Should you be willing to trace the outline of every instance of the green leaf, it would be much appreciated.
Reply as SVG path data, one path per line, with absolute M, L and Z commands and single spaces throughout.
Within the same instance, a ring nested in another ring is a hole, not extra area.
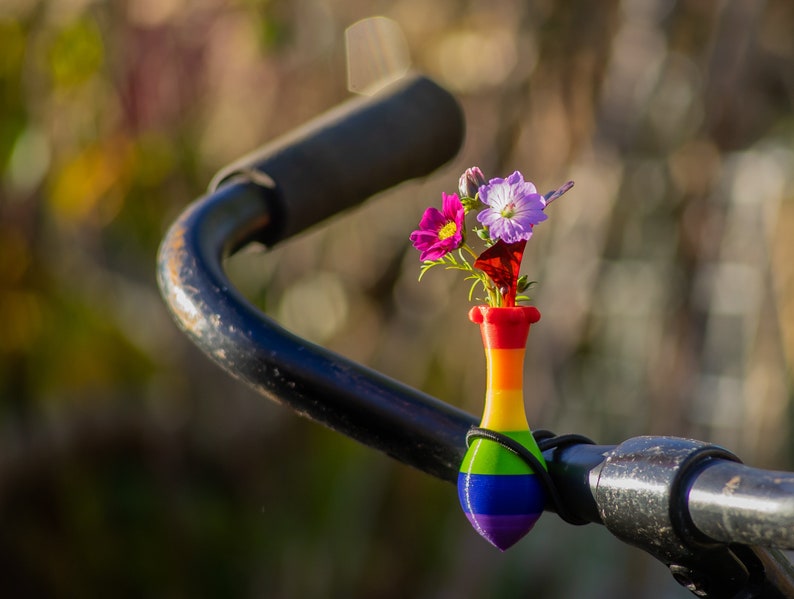
M 421 281 L 424 275 L 432 268 L 436 266 L 440 266 L 444 264 L 444 259 L 443 257 L 437 260 L 427 260 L 423 262 L 420 269 L 420 273 L 417 281 Z
M 539 282 L 535 281 L 529 281 L 527 275 L 523 275 L 519 277 L 517 284 L 517 292 L 523 292 L 530 288 L 535 286 Z

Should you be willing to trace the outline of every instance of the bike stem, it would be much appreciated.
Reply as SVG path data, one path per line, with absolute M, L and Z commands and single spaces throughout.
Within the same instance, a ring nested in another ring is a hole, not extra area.
M 270 400 L 440 479 L 455 481 L 466 447 L 466 432 L 478 422 L 474 416 L 289 333 L 255 307 L 235 289 L 223 270 L 223 260 L 254 240 L 271 246 L 403 180 L 427 175 L 453 157 L 463 140 L 463 117 L 455 99 L 429 79 L 419 76 L 406 79 L 379 96 L 347 103 L 219 173 L 213 181 L 211 192 L 191 205 L 170 228 L 161 245 L 158 258 L 158 284 L 176 323 L 216 364 Z M 727 450 L 701 442 L 665 437 L 637 437 L 616 446 L 576 445 L 549 450 L 543 455 L 567 509 L 583 521 L 603 524 L 615 536 L 648 552 L 668 565 L 678 581 L 700 597 L 794 597 L 794 573 L 783 555 L 755 544 L 794 548 L 794 477 L 789 473 L 771 473 L 742 466 Z M 727 486 L 738 477 L 741 502 L 725 500 Z M 776 516 L 762 522 L 761 507 Z

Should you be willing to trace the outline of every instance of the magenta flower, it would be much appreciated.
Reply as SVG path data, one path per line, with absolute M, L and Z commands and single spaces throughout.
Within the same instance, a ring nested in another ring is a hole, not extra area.
M 410 239 L 416 249 L 420 251 L 420 261 L 431 261 L 439 259 L 462 245 L 465 210 L 457 194 L 447 194 L 442 192 L 442 211 L 432 207 L 428 208 L 424 213 L 419 224 L 419 229 L 410 234 Z
M 487 227 L 491 240 L 502 240 L 506 243 L 510 244 L 528 240 L 532 235 L 533 226 L 547 219 L 543 211 L 547 202 L 531 182 L 524 181 L 522 174 L 516 171 L 506 179 L 496 178 L 479 188 L 479 199 L 486 206 L 477 216 L 477 220 Z

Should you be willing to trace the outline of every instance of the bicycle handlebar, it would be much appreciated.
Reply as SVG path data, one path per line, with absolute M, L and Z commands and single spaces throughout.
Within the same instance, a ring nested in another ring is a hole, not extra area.
M 454 156 L 463 138 L 463 122 L 456 101 L 444 90 L 424 77 L 413 77 L 375 98 L 351 102 L 224 171 L 213 181 L 214 192 L 192 204 L 172 226 L 163 240 L 158 257 L 158 284 L 177 324 L 213 361 L 269 399 L 286 405 L 296 412 L 443 480 L 454 481 L 466 449 L 465 436 L 478 419 L 467 413 L 293 335 L 258 310 L 235 289 L 223 270 L 222 260 L 252 240 L 274 244 L 402 180 L 428 174 Z M 794 548 L 794 474 L 762 471 L 741 464 L 724 449 L 696 441 L 664 437 L 636 437 L 616 446 L 574 445 L 546 451 L 544 457 L 567 510 L 585 522 L 601 523 L 620 539 L 644 549 L 668 565 L 676 579 L 700 597 L 794 597 L 794 575 L 785 557 L 767 547 Z
M 164 297 L 179 325 L 217 364 L 270 399 L 290 406 L 293 410 L 427 472 L 450 481 L 464 454 L 460 450 L 466 431 L 475 422 L 470 415 L 290 334 L 256 309 L 234 289 L 222 269 L 222 259 L 252 240 L 273 243 L 326 218 L 329 214 L 366 199 L 371 194 L 410 177 L 425 175 L 452 158 L 463 140 L 463 122 L 459 106 L 450 94 L 425 77 L 414 77 L 398 84 L 385 95 L 353 102 L 322 117 L 295 133 L 266 147 L 252 159 L 225 171 L 213 183 L 223 182 L 216 191 L 191 206 L 171 228 L 160 247 L 158 280 Z M 356 182 L 348 171 L 351 161 L 363 183 Z M 293 158 L 303 165 L 300 173 L 289 162 Z M 333 184 L 337 174 L 347 182 Z

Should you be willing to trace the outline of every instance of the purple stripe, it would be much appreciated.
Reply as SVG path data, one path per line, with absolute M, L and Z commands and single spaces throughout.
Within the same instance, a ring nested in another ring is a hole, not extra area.
M 503 551 L 509 548 L 529 532 L 540 517 L 541 513 L 526 515 L 490 515 L 465 513 L 469 520 L 478 533 L 497 548 Z

